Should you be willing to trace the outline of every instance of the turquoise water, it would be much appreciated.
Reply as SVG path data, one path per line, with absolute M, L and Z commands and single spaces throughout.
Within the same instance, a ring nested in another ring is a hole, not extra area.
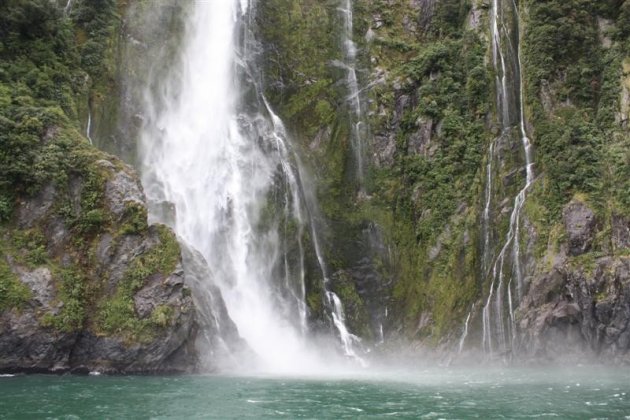
M 569 370 L 434 369 L 380 374 L 356 373 L 349 377 L 274 377 L 184 376 L 169 377 L 35 376 L 0 377 L 0 418 L 54 418 L 65 419 L 88 418 L 170 418 L 177 419 L 200 418 L 416 418 L 527 418 L 549 417 L 568 418 L 630 418 L 630 371 L 589 368 L 576 368 Z

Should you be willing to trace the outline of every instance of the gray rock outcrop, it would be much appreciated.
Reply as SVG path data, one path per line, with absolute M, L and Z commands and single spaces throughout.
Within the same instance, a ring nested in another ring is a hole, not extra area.
M 189 277 L 173 232 L 164 225 L 147 226 L 145 198 L 137 176 L 131 168 L 112 158 L 93 162 L 102 175 L 102 185 L 92 192 L 82 175 L 70 177 L 67 189 L 50 184 L 34 196 L 20 201 L 14 221 L 0 231 L 7 246 L 0 248 L 0 264 L 8 268 L 0 273 L 3 284 L 16 284 L 25 293 L 0 309 L 0 372 L 73 372 L 140 373 L 191 372 L 199 366 L 198 323 L 207 324 L 203 315 L 200 319 L 188 284 Z M 238 332 L 228 315 L 218 288 L 212 301 L 226 331 L 226 341 L 239 341 Z M 81 225 L 87 212 L 85 194 L 101 198 L 101 207 L 90 210 L 99 216 L 98 223 Z M 210 335 L 222 332 L 210 331 Z

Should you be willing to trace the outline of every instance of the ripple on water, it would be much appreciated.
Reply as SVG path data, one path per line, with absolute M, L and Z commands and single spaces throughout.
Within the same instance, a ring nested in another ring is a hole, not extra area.
M 448 380 L 441 380 L 437 371 L 426 376 L 406 374 L 402 379 L 395 376 L 364 380 L 331 380 L 215 377 L 211 376 L 153 377 L 126 377 L 20 376 L 0 382 L 0 417 L 48 418 L 91 418 L 144 418 L 169 419 L 211 417 L 218 418 L 271 418 L 275 417 L 300 418 L 371 418 L 394 417 L 419 418 L 538 418 L 551 417 L 568 418 L 630 418 L 630 402 L 627 397 L 630 387 L 630 371 L 604 372 L 558 373 L 512 370 L 513 379 L 506 373 L 500 376 L 480 371 L 459 373 L 451 371 Z M 476 374 L 479 380 L 473 385 L 469 379 Z

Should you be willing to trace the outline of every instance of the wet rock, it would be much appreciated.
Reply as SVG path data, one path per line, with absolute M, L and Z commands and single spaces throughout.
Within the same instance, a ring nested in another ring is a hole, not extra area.
M 569 255 L 574 256 L 582 254 L 589 250 L 593 242 L 596 225 L 595 215 L 591 209 L 583 203 L 574 199 L 563 209 L 563 218 L 566 234 L 567 232 L 568 252 Z
M 206 349 L 200 356 L 206 355 L 198 361 L 203 370 L 215 370 L 218 366 L 227 367 L 232 365 L 237 358 L 236 355 L 243 355 L 242 360 L 255 360 L 255 356 L 247 344 L 240 336 L 236 325 L 230 317 L 219 288 L 214 284 L 212 274 L 202 254 L 185 244 L 182 244 L 182 252 L 185 282 L 192 289 L 196 313 L 196 322 L 202 334 L 198 334 L 196 340 L 196 347 Z
M 8 232 L 37 227 L 42 232 L 48 258 L 38 267 L 26 266 L 23 260 L 0 254 L 9 265 L 11 271 L 30 291 L 30 298 L 15 307 L 6 308 L 0 312 L 0 372 L 85 372 L 94 371 L 118 373 L 189 372 L 199 367 L 197 331 L 200 322 L 207 327 L 208 321 L 197 308 L 188 285 L 190 278 L 185 272 L 186 265 L 180 259 L 172 272 L 160 272 L 163 266 L 152 259 L 139 261 L 161 246 L 160 252 L 172 252 L 172 244 L 165 242 L 172 233 L 164 226 L 141 227 L 129 232 L 118 227 L 127 221 L 126 209 L 130 201 L 146 209 L 145 199 L 137 175 L 128 167 L 118 161 L 100 160 L 94 163 L 105 175 L 107 182 L 104 189 L 103 224 L 90 227 L 89 235 L 84 235 L 72 225 L 73 218 L 82 217 L 81 199 L 85 186 L 85 178 L 77 174 L 68 180 L 68 195 L 57 195 L 54 187 L 48 186 L 31 198 L 17 202 L 15 226 L 7 226 Z M 109 328 L 100 324 L 101 308 L 112 299 L 116 299 L 124 282 L 130 282 L 130 275 L 137 286 L 132 296 L 133 306 L 132 323 L 143 323 L 139 330 Z M 234 341 L 241 340 L 235 326 L 229 317 L 217 287 L 208 287 L 215 296 L 212 305 L 222 327 L 206 330 L 204 334 L 214 347 L 224 347 L 230 336 Z M 68 200 L 70 214 L 62 216 L 53 211 L 59 199 Z M 71 301 L 62 276 L 70 276 L 73 296 Z M 91 294 L 88 302 L 82 296 L 82 287 Z M 62 316 L 83 317 L 69 321 Z M 211 277 L 206 266 L 205 279 Z M 19 251 L 28 256 L 29 249 Z M 88 305 L 81 309 L 71 305 Z
M 410 135 L 408 140 L 407 151 L 410 154 L 414 154 L 428 156 L 432 155 L 436 150 L 431 148 L 431 143 L 433 128 L 433 120 L 430 118 L 421 117 L 417 122 L 418 130 Z
M 431 313 L 427 311 L 423 311 L 420 315 L 416 329 L 416 334 L 422 333 L 422 331 L 430 327 L 433 321 Z
M 598 30 L 599 34 L 599 40 L 602 47 L 607 49 L 612 46 L 612 41 L 609 34 L 614 27 L 614 23 L 612 20 L 603 18 L 601 17 L 597 17 Z
M 191 294 L 184 292 L 184 274 L 180 264 L 169 276 L 157 274 L 150 277 L 144 287 L 134 295 L 134 306 L 139 319 L 146 319 L 164 307 L 163 318 L 155 320 L 167 328 L 158 328 L 155 336 L 148 340 L 131 343 L 124 337 L 98 335 L 90 331 L 82 331 L 72 351 L 71 365 L 73 369 L 116 373 L 153 372 L 186 372 L 194 370 L 196 357 L 193 338 L 196 333 L 195 311 Z M 179 352 L 186 352 L 186 357 L 176 354 Z M 175 359 L 179 359 L 179 363 L 171 363 Z
M 48 249 L 51 254 L 55 255 L 59 255 L 63 253 L 67 243 L 71 238 L 71 234 L 62 217 L 56 216 L 52 216 L 47 223 L 46 236 L 48 239 Z
M 31 271 L 23 269 L 19 267 L 14 267 L 14 270 L 18 272 L 18 275 L 21 281 L 29 287 L 33 295 L 32 299 L 32 303 L 38 307 L 48 309 L 52 307 L 51 305 L 54 298 L 54 286 L 52 282 L 52 275 L 50 271 L 47 267 L 41 267 Z
M 150 201 L 149 204 L 151 211 L 149 215 L 149 223 L 160 223 L 164 224 L 168 226 L 174 226 L 176 222 L 176 216 L 177 214 L 175 206 L 172 202 L 167 201 Z
M 560 361 L 569 358 L 581 360 L 598 357 L 609 357 L 611 361 L 626 358 L 630 350 L 630 257 L 605 257 L 597 260 L 592 271 L 586 271 L 580 266 L 574 267 L 565 262 L 562 267 L 555 267 L 552 272 L 534 278 L 518 309 L 521 338 L 520 347 L 521 354 Z
M 33 197 L 22 202 L 18 209 L 18 226 L 21 228 L 27 229 L 32 227 L 48 213 L 55 201 L 55 189 L 51 184 L 42 189 L 42 191 Z
M 82 333 L 74 346 L 69 364 L 72 371 L 95 371 L 105 373 L 156 373 L 179 372 L 191 372 L 195 366 L 191 361 L 196 355 L 194 348 L 188 338 L 191 333 L 190 327 L 194 324 L 186 324 L 178 320 L 173 324 L 173 328 L 165 329 L 163 334 L 146 344 L 142 343 L 127 344 L 124 340 L 114 337 L 100 336 L 88 331 Z M 181 354 L 187 355 L 183 358 Z M 179 359 L 177 363 L 172 362 Z
M 471 8 L 467 21 L 467 27 L 472 30 L 476 30 L 480 28 L 482 23 L 483 12 L 482 5 L 478 2 L 474 1 Z
M 136 313 L 140 319 L 144 319 L 150 316 L 156 308 L 165 304 L 171 307 L 184 308 L 191 305 L 190 299 L 186 299 L 181 292 L 184 285 L 184 273 L 180 264 L 171 275 L 165 278 L 161 275 L 155 275 L 150 278 L 145 286 L 136 293 L 133 299 Z
M 612 215 L 612 238 L 613 246 L 617 249 L 630 248 L 630 218 L 625 217 L 618 215 Z
M 388 136 L 377 135 L 374 139 L 374 160 L 376 165 L 380 167 L 388 167 L 394 165 L 394 157 L 396 150 L 396 146 L 395 137 L 387 135 Z
M 10 309 L 0 313 L 0 372 L 40 372 L 52 370 L 63 370 L 68 367 L 69 356 L 76 338 L 76 334 L 57 331 L 42 324 L 40 319 L 43 313 L 57 311 L 54 299 L 54 288 L 50 271 L 46 268 L 39 268 L 31 271 L 10 263 L 12 269 L 18 276 L 21 281 L 28 286 L 32 294 L 32 298 L 22 307 L 18 309 Z
M 137 176 L 131 168 L 125 166 L 125 169 L 116 171 L 111 179 L 107 181 L 105 189 L 105 199 L 106 205 L 111 213 L 121 218 L 126 210 L 126 203 L 132 202 L 145 207 L 145 196 Z M 97 162 L 100 166 L 115 170 L 111 162 L 101 160 Z
M 419 29 L 424 30 L 428 29 L 431 22 L 435 13 L 435 7 L 438 0 L 410 0 L 410 6 L 416 11 L 418 18 L 418 23 Z

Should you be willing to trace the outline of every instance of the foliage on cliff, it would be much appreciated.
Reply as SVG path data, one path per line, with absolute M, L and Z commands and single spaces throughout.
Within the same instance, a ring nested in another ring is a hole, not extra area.
M 609 253 L 612 218 L 619 216 L 629 216 L 630 202 L 630 137 L 627 130 L 628 110 L 627 58 L 630 53 L 628 23 L 630 1 L 597 2 L 584 0 L 560 1 L 549 1 L 525 2 L 523 50 L 528 114 L 534 131 L 537 156 L 537 170 L 544 176 L 530 198 L 544 209 L 543 214 L 538 216 L 539 231 L 545 241 L 551 225 L 558 224 L 563 206 L 574 196 L 579 196 L 595 209 L 602 234 L 594 251 Z
M 341 56 L 340 3 L 303 1 L 263 6 L 259 17 L 264 39 L 267 85 L 270 97 L 301 142 L 318 181 L 318 198 L 331 230 L 328 239 L 329 258 L 334 270 L 353 270 L 366 227 L 375 221 L 393 251 L 390 261 L 372 260 L 382 273 L 384 304 L 393 307 L 387 326 L 415 337 L 431 337 L 434 343 L 456 331 L 473 303 L 482 300 L 487 289 L 481 267 L 479 226 L 484 191 L 486 155 L 489 144 L 497 135 L 494 75 L 490 58 L 490 3 L 481 1 L 455 0 L 410 2 L 401 0 L 355 2 L 354 39 L 359 48 L 359 80 L 369 93 L 366 117 L 371 128 L 369 137 L 371 160 L 363 194 L 358 194 L 343 80 L 345 75 L 338 65 Z M 630 32 L 630 2 L 621 0 L 519 1 L 519 20 L 527 129 L 534 142 L 537 180 L 528 194 L 524 218 L 535 227 L 535 237 L 522 239 L 536 241 L 537 256 L 564 241 L 560 211 L 575 196 L 588 201 L 597 211 L 599 235 L 593 253 L 610 252 L 612 224 L 630 209 L 630 159 L 627 129 L 628 111 L 628 36 Z M 496 236 L 503 238 L 508 228 L 511 198 L 520 187 L 517 174 L 523 160 L 517 148 L 499 151 L 499 170 L 493 186 L 501 213 L 496 216 Z M 353 279 L 362 299 L 367 302 L 356 275 Z M 366 316 L 350 326 L 361 331 Z
M 172 302 L 141 317 L 134 306 L 134 294 L 154 280 L 171 276 L 180 260 L 180 249 L 173 233 L 165 227 L 149 228 L 144 200 L 136 174 L 119 160 L 95 149 L 81 133 L 89 102 L 112 94 L 113 87 L 112 46 L 118 34 L 119 12 L 126 2 L 109 0 L 69 2 L 66 8 L 48 0 L 11 0 L 0 3 L 0 244 L 0 314 L 15 316 L 33 311 L 41 328 L 65 334 L 87 331 L 97 334 L 122 337 L 126 340 L 149 340 L 171 324 Z M 54 305 L 50 307 L 33 290 L 49 286 L 26 283 L 31 278 L 48 279 L 54 287 Z M 180 308 L 192 305 L 186 300 Z
M 352 296 L 358 292 L 367 306 L 371 299 L 380 299 L 380 308 L 394 304 L 389 326 L 402 324 L 406 332 L 414 333 L 422 311 L 435 314 L 434 331 L 426 330 L 421 333 L 441 335 L 463 311 L 475 292 L 474 247 L 474 226 L 484 147 L 489 135 L 485 127 L 485 115 L 491 107 L 489 71 L 484 63 L 486 50 L 477 32 L 464 28 L 470 5 L 464 1 L 438 2 L 428 18 L 407 1 L 354 2 L 355 43 L 359 46 L 358 74 L 362 86 L 369 87 L 369 102 L 363 104 L 372 135 L 361 139 L 367 146 L 372 141 L 391 144 L 395 152 L 383 159 L 378 144 L 370 144 L 370 155 L 376 155 L 365 181 L 356 180 L 355 160 L 350 140 L 351 131 L 344 71 L 340 63 L 343 59 L 340 2 L 293 2 L 286 13 L 277 13 L 283 5 L 262 3 L 258 14 L 265 48 L 266 78 L 270 97 L 302 144 L 317 178 L 319 203 L 329 226 L 327 260 L 339 278 L 348 278 L 344 273 L 351 272 L 355 287 Z M 369 252 L 365 236 L 374 222 L 383 233 L 385 241 L 396 249 L 393 258 Z M 357 314 L 350 316 L 352 330 L 366 332 L 367 315 L 352 297 Z M 437 259 L 429 255 L 437 241 L 442 248 Z M 365 286 L 364 275 L 376 278 L 377 285 Z M 393 278 L 397 279 L 392 303 L 388 302 Z M 367 274 L 364 259 L 366 251 L 370 260 Z M 361 181 L 368 196 L 358 192 Z M 340 289 L 349 290 L 347 280 Z M 452 235 L 442 235 L 446 228 Z
M 562 2 L 557 1 L 527 2 L 526 7 L 524 39 L 524 72 L 526 76 L 528 105 L 530 106 L 531 122 L 535 129 L 540 171 L 545 173 L 544 203 L 549 207 L 550 217 L 557 218 L 561 207 L 574 194 L 580 192 L 591 195 L 595 206 L 602 211 L 610 205 L 614 212 L 627 212 L 629 186 L 627 172 L 628 155 L 622 151 L 627 143 L 627 134 L 624 129 L 626 116 L 621 116 L 622 80 L 624 70 L 622 63 L 628 53 L 628 34 L 625 26 L 630 3 L 618 1 L 600 2 L 575 0 Z

